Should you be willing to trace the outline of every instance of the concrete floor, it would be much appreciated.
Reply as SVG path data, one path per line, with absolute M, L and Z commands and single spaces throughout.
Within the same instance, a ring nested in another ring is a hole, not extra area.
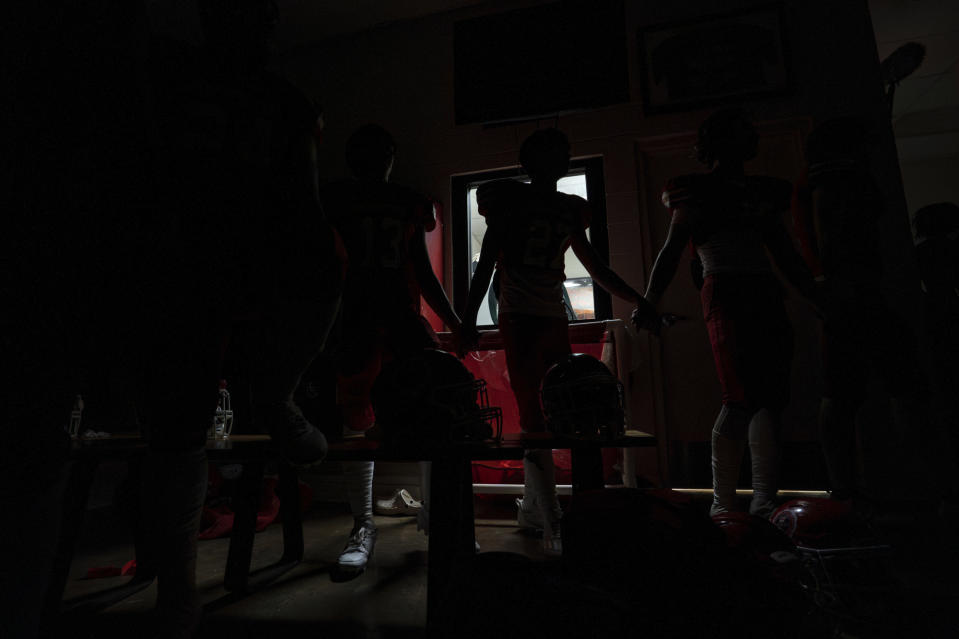
M 387 638 L 423 637 L 425 622 L 427 538 L 418 531 L 413 517 L 378 517 L 379 534 L 375 554 L 366 573 L 343 583 L 331 578 L 331 570 L 353 522 L 344 504 L 317 503 L 305 517 L 305 561 L 265 589 L 240 598 L 224 591 L 222 581 L 229 539 L 199 542 L 198 584 L 206 611 L 200 636 L 237 639 L 298 637 Z M 883 521 L 887 541 L 895 546 L 896 612 L 878 611 L 893 621 L 854 632 L 835 634 L 824 622 L 808 633 L 741 635 L 736 636 L 839 637 L 959 637 L 959 623 L 952 612 L 959 604 L 957 527 L 944 527 L 928 508 L 903 505 L 891 508 Z M 122 565 L 134 556 L 129 536 L 110 507 L 89 511 L 65 593 L 67 599 L 124 583 L 126 577 L 88 580 L 83 578 L 89 568 Z M 510 498 L 476 499 L 476 537 L 484 552 L 506 551 L 527 556 L 542 574 L 560 565 L 543 557 L 539 539 L 516 527 Z M 151 611 L 157 593 L 154 585 L 98 614 L 70 619 L 56 636 L 65 638 L 150 637 Z M 282 527 L 276 523 L 257 535 L 252 567 L 265 566 L 279 558 L 282 546 Z M 669 624 L 635 636 L 672 637 Z M 742 614 L 755 614 L 755 602 L 742 601 Z M 499 578 L 495 573 L 483 593 L 496 586 Z M 481 596 L 475 604 L 482 611 L 487 604 Z M 677 592 L 675 599 L 690 596 L 688 592 Z M 488 614 L 501 614 L 493 605 Z M 695 601 L 687 602 L 694 609 L 701 604 Z
M 237 639 L 312 635 L 320 629 L 326 637 L 422 637 L 426 618 L 427 537 L 417 530 L 414 517 L 376 517 L 379 530 L 375 553 L 365 573 L 349 581 L 335 581 L 330 572 L 352 526 L 352 517 L 344 504 L 317 503 L 304 517 L 305 560 L 264 590 L 239 598 L 225 591 L 222 582 L 230 539 L 200 541 L 197 579 L 206 614 L 201 636 L 227 636 Z M 133 558 L 133 547 L 127 533 L 108 507 L 89 511 L 64 596 L 68 599 L 125 583 L 129 577 L 84 579 L 89 568 L 122 565 Z M 60 630 L 59 637 L 139 636 L 149 628 L 149 615 L 156 597 L 156 584 L 92 617 L 79 618 Z M 477 503 L 476 537 L 483 551 L 509 551 L 544 561 L 539 539 L 515 526 L 515 512 L 502 499 L 498 505 Z M 256 536 L 252 565 L 254 570 L 278 559 L 282 549 L 282 526 L 275 523 Z

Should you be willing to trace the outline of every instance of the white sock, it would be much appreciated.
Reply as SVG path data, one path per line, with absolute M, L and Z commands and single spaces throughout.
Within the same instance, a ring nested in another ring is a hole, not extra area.
M 524 505 L 526 509 L 538 508 L 542 511 L 544 522 L 553 520 L 560 511 L 556 494 L 555 469 L 552 450 L 548 449 L 527 450 L 524 459 Z
M 768 410 L 760 410 L 750 422 L 748 436 L 751 460 L 753 495 L 750 506 L 750 513 L 770 516 L 772 512 L 765 512 L 774 507 L 777 493 L 780 449 L 778 437 L 778 425 Z
M 728 438 L 713 431 L 712 436 L 713 503 L 710 509 L 710 515 L 725 513 L 736 509 L 736 489 L 743 455 L 745 451 L 746 440 Z
M 360 461 L 362 462 L 344 462 L 343 467 L 347 496 L 354 519 L 357 523 L 366 522 L 373 524 L 373 503 L 372 492 L 374 468 L 374 462 Z

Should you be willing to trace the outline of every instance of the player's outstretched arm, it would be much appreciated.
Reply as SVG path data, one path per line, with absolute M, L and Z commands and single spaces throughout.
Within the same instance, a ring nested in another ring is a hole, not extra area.
M 498 224 L 490 224 L 484 237 L 478 262 L 470 283 L 467 305 L 462 318 L 462 339 L 460 347 L 460 356 L 475 347 L 478 337 L 476 329 L 476 320 L 479 309 L 485 298 L 502 243 L 502 231 Z
M 632 288 L 601 259 L 587 239 L 584 229 L 575 229 L 571 235 L 571 247 L 577 257 L 589 273 L 593 280 L 603 288 L 614 295 L 626 301 L 640 305 L 645 305 L 646 301 L 642 294 Z
M 764 230 L 764 241 L 776 265 L 789 282 L 814 306 L 817 312 L 821 314 L 821 297 L 815 283 L 812 273 L 796 249 L 789 234 L 777 216 L 767 224 Z
M 459 332 L 461 324 L 460 320 L 451 305 L 445 291 L 436 276 L 429 259 L 426 243 L 426 234 L 424 228 L 418 228 L 410 243 L 410 255 L 417 281 L 421 289 L 424 298 L 429 306 L 455 335 Z
M 689 242 L 691 233 L 687 219 L 687 212 L 683 206 L 673 210 L 672 220 L 665 241 L 654 262 L 646 292 L 646 299 L 655 306 L 659 304 L 661 299 L 674 277 L 683 253 Z

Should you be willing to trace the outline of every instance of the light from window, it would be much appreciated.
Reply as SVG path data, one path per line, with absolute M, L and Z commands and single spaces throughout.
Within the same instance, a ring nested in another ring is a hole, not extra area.
M 595 319 L 595 305 L 592 280 L 585 268 L 570 247 L 565 254 L 565 271 L 566 275 L 564 300 L 567 307 L 567 315 L 570 320 L 582 320 Z M 471 265 L 470 270 L 471 277 L 479 258 L 482 243 L 487 227 L 485 218 L 479 214 L 476 193 L 478 185 L 468 188 L 468 205 Z M 586 177 L 583 173 L 568 175 L 560 179 L 556 186 L 559 192 L 575 195 L 587 199 Z M 477 325 L 496 325 L 497 302 L 489 289 L 485 298 L 488 302 L 481 306 L 477 318 Z M 587 238 L 590 232 L 587 228 Z M 528 179 L 522 181 L 529 183 Z

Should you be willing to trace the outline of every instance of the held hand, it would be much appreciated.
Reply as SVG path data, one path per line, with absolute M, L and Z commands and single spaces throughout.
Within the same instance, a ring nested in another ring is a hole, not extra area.
M 638 305 L 631 314 L 631 320 L 634 326 L 638 330 L 649 330 L 657 334 L 660 327 L 660 319 L 654 308 L 647 303 L 646 305 Z
M 454 334 L 456 349 L 456 353 L 459 358 L 464 358 L 466 354 L 476 349 L 479 342 L 479 333 L 474 325 L 468 325 L 464 324 L 459 328 L 458 335 Z

